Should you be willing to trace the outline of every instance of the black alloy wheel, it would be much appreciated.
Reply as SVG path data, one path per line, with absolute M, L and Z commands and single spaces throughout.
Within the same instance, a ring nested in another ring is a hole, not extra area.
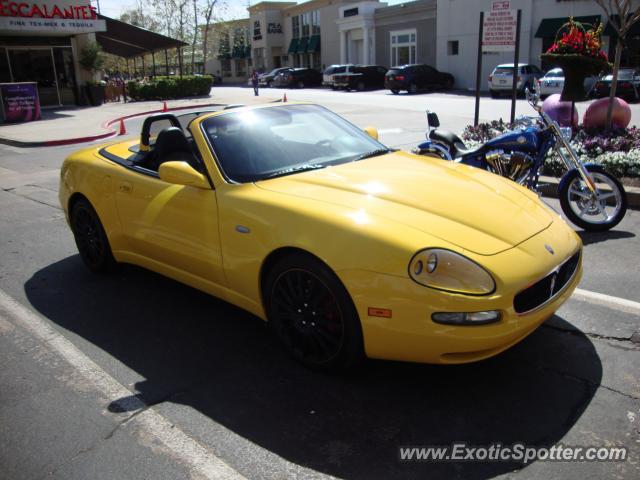
M 265 300 L 269 323 L 288 352 L 295 358 L 310 368 L 325 370 L 345 369 L 358 365 L 364 357 L 361 328 L 357 313 L 347 291 L 332 271 L 324 264 L 311 256 L 296 253 L 283 259 L 269 272 L 265 286 Z
M 94 273 L 103 273 L 112 269 L 116 263 L 111 251 L 107 236 L 97 214 L 89 202 L 84 199 L 79 199 L 73 206 L 70 214 L 72 230 L 77 247 L 81 257 L 86 266 Z

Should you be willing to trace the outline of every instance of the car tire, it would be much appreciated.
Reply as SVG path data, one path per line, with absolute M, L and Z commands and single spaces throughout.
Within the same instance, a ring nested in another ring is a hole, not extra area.
M 414 94 L 418 92 L 418 87 L 415 83 L 411 83 L 409 86 L 408 91 L 409 94 Z
M 268 82 L 267 83 L 267 88 L 272 88 L 272 82 L 270 81 Z
M 397 89 L 391 89 L 392 94 L 396 95 L 399 94 L 399 90 Z
M 297 82 L 297 88 L 302 89 L 304 89 L 305 86 L 304 81 L 301 80 Z
M 365 89 L 365 83 L 362 81 L 361 81 L 357 83 L 357 90 L 360 91 L 364 91 Z
M 280 259 L 267 274 L 263 289 L 263 295 L 268 321 L 275 334 L 289 354 L 309 368 L 326 371 L 351 369 L 361 364 L 365 358 L 361 325 L 357 311 L 349 294 L 340 280 L 328 266 L 311 255 L 300 252 L 296 252 Z
M 111 271 L 116 265 L 107 236 L 100 220 L 95 210 L 90 203 L 83 198 L 76 201 L 73 205 L 70 212 L 70 224 L 80 256 L 89 270 L 95 273 L 105 273 Z
M 499 96 L 498 92 L 494 90 L 490 90 L 490 94 L 491 98 L 495 99 L 499 97 Z
M 450 90 L 453 88 L 454 84 L 454 80 L 450 78 L 447 78 L 444 83 L 444 89 L 449 90 Z

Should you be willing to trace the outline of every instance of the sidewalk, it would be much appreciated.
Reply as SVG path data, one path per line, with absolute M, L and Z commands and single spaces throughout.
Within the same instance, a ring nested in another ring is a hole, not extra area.
M 16 124 L 6 124 L 0 123 L 0 143 L 21 147 L 43 146 L 76 143 L 110 137 L 116 134 L 120 118 L 161 112 L 165 104 L 161 101 L 125 102 L 110 102 L 98 107 L 62 107 L 42 110 L 42 120 L 32 122 Z M 273 101 L 267 98 L 244 95 L 229 96 L 217 94 L 214 88 L 208 96 L 185 99 L 167 100 L 166 104 L 169 111 L 179 109 L 222 106 L 236 103 L 249 104 L 258 104 Z

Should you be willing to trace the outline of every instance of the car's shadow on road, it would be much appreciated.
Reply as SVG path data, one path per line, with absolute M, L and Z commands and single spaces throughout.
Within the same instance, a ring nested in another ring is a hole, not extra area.
M 564 322 L 556 317 L 555 328 L 542 327 L 514 348 L 490 360 L 465 366 L 435 366 L 372 362 L 356 375 L 333 376 L 307 371 L 286 356 L 260 320 L 224 302 L 144 270 L 126 265 L 113 275 L 99 277 L 88 273 L 76 255 L 37 271 L 24 287 L 31 304 L 50 320 L 98 347 L 147 379 L 135 385 L 137 396 L 148 404 L 164 401 L 186 404 L 248 440 L 296 464 L 344 478 L 447 478 L 485 479 L 520 468 L 518 463 L 399 462 L 399 446 L 447 445 L 460 441 L 475 445 L 522 443 L 546 447 L 562 439 L 588 406 L 601 379 L 602 365 L 591 341 L 578 331 L 567 332 L 557 329 Z M 106 407 L 117 410 L 119 402 Z

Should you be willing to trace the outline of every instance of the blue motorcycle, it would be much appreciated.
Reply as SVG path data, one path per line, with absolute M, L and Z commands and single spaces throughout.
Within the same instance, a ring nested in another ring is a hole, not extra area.
M 412 151 L 419 154 L 439 157 L 483 169 L 510 179 L 537 192 L 539 176 L 549 150 L 554 149 L 563 162 L 567 169 L 558 186 L 558 197 L 563 211 L 567 218 L 576 225 L 588 231 L 606 231 L 617 225 L 625 215 L 627 207 L 626 193 L 620 181 L 597 164 L 583 164 L 570 144 L 572 129 L 561 127 L 544 112 L 539 102 L 539 95 L 526 90 L 526 97 L 529 103 L 538 113 L 538 117 L 521 117 L 517 119 L 518 127 L 495 138 L 474 150 L 469 150 L 456 134 L 438 129 L 440 125 L 437 114 L 427 111 L 428 131 L 427 140 Z

